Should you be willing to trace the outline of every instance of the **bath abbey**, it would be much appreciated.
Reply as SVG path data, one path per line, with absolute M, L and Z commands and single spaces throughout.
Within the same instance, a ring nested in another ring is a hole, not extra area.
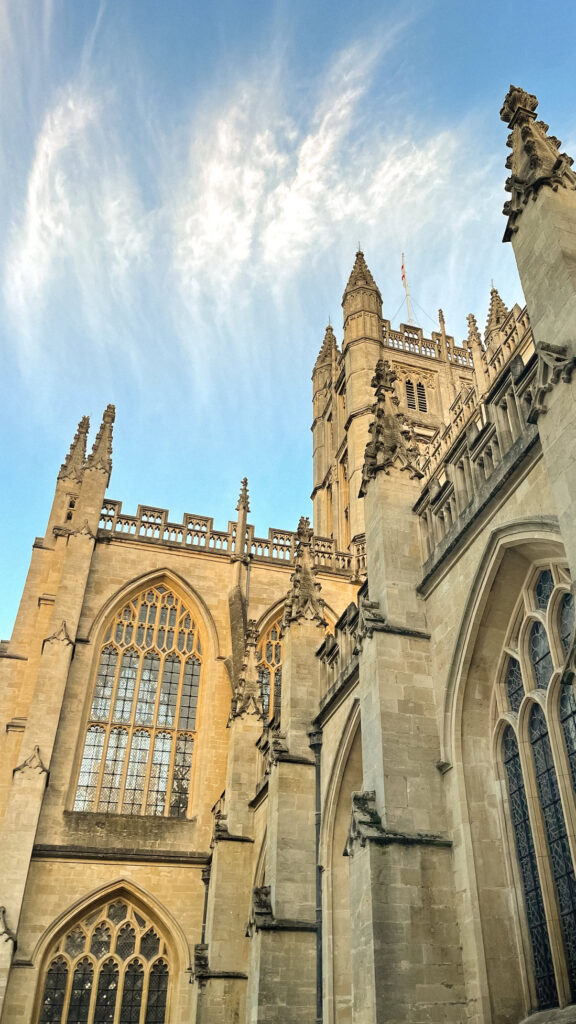
M 440 310 L 439 328 L 427 337 L 419 327 L 386 320 L 379 286 L 359 250 L 343 293 L 343 331 L 327 327 L 313 370 L 313 521 L 255 536 L 246 479 L 226 530 L 205 515 L 187 514 L 176 523 L 164 509 L 142 505 L 128 512 L 108 495 L 115 410 L 109 405 L 93 438 L 83 417 L 59 472 L 45 535 L 36 539 L 12 638 L 0 646 L 0 1023 L 17 1024 L 509 1024 L 576 1021 L 576 660 L 573 580 L 576 576 L 576 181 L 571 159 L 537 116 L 537 97 L 511 86 L 500 114 L 509 130 L 504 242 L 512 244 L 527 304 L 510 306 L 493 286 L 485 328 L 470 314 L 466 339 L 450 337 Z

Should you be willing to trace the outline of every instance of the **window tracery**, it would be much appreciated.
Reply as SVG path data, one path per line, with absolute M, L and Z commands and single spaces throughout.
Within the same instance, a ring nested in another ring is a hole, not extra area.
M 551 565 L 530 576 L 523 590 L 505 645 L 501 687 L 497 693 L 500 762 L 507 785 L 507 810 L 511 820 L 515 851 L 524 897 L 524 907 L 532 953 L 534 984 L 538 1006 L 543 1009 L 558 1004 L 558 978 L 564 978 L 562 988 L 576 998 L 576 883 L 569 827 L 566 818 L 568 806 L 575 813 L 574 794 L 576 790 L 576 697 L 572 685 L 560 683 L 564 657 L 574 628 L 574 600 L 567 590 L 565 571 Z
M 279 617 L 269 627 L 263 635 L 257 649 L 257 659 L 265 720 L 279 716 L 281 703 L 282 653 L 281 626 Z
M 115 615 L 107 630 L 98 666 L 74 804 L 75 810 L 177 817 L 183 817 L 187 814 L 195 734 L 202 651 L 198 629 L 184 602 L 164 585 L 148 588 L 125 604 Z
M 169 981 L 169 962 L 167 944 L 154 925 L 124 899 L 116 899 L 90 912 L 57 941 L 51 951 L 43 982 L 41 1002 L 36 1018 L 37 1024 L 165 1024 Z

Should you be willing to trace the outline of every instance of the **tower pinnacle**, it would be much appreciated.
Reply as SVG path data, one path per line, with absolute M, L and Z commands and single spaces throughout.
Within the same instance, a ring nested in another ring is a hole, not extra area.
M 112 440 L 113 426 L 115 418 L 115 405 L 109 404 L 104 412 L 102 422 L 94 443 L 91 453 L 86 461 L 86 469 L 96 469 L 106 473 L 109 477 L 112 467 Z
M 364 287 L 374 290 L 378 295 L 381 302 L 381 297 L 380 292 L 368 267 L 362 250 L 358 249 L 355 259 L 355 262 L 343 295 L 343 301 L 350 291 L 358 287 Z
M 315 363 L 315 368 L 324 363 L 331 363 L 333 355 L 338 352 L 338 347 L 336 338 L 331 324 L 329 323 L 326 328 L 325 335 Z
M 237 511 L 245 510 L 246 513 L 250 511 L 249 499 L 248 482 L 247 477 L 244 477 L 241 482 L 241 488 L 238 503 L 236 507 Z
M 484 336 L 487 343 L 491 340 L 493 334 L 501 330 L 504 322 L 509 313 L 508 309 L 501 298 L 496 288 L 492 284 L 490 295 L 490 303 Z
M 68 479 L 80 483 L 83 475 L 86 452 L 86 439 L 90 424 L 89 417 L 83 416 L 80 421 L 69 451 L 58 475 L 59 480 Z

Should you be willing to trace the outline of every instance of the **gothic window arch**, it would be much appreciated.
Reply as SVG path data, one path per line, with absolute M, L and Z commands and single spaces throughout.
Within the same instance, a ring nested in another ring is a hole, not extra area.
M 418 403 L 418 407 L 419 411 L 423 412 L 427 412 L 427 400 L 425 388 L 424 384 L 422 382 L 418 382 L 416 386 L 417 399 Z
M 257 650 L 257 659 L 263 706 L 264 717 L 267 722 L 273 717 L 279 718 L 280 713 L 281 699 L 282 658 L 281 616 L 280 614 L 262 634 Z
M 50 948 L 40 983 L 40 1002 L 34 1019 L 36 1024 L 165 1024 L 167 1019 L 170 973 L 170 955 L 164 936 L 147 915 L 123 898 L 111 898 L 109 902 L 91 909 L 60 935 Z
M 100 653 L 73 808 L 79 811 L 179 817 L 185 817 L 188 810 L 202 659 L 202 647 L 198 627 L 186 602 L 165 585 L 152 585 L 133 597 L 115 612 L 108 624 Z
M 405 383 L 406 397 L 407 407 L 410 409 L 416 410 L 416 393 L 413 381 L 408 378 Z
M 574 602 L 569 592 L 569 577 L 559 566 L 546 566 L 531 572 L 518 604 L 503 653 L 496 697 L 499 764 L 507 789 L 506 809 L 511 823 L 511 832 L 532 956 L 532 974 L 537 1005 L 542 1009 L 559 1004 L 561 992 L 576 1000 L 576 878 L 573 860 L 576 854 L 569 837 L 573 830 L 571 822 L 576 812 L 574 797 L 576 790 L 576 700 L 573 685 L 560 682 L 566 646 L 574 629 Z

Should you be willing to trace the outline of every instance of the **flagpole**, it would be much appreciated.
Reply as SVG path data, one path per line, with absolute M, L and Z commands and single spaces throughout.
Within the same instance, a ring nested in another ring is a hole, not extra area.
M 411 309 L 410 296 L 406 273 L 405 264 L 405 256 L 402 252 L 402 280 L 404 287 L 406 295 L 407 308 L 408 318 L 408 323 L 412 326 L 412 316 Z

